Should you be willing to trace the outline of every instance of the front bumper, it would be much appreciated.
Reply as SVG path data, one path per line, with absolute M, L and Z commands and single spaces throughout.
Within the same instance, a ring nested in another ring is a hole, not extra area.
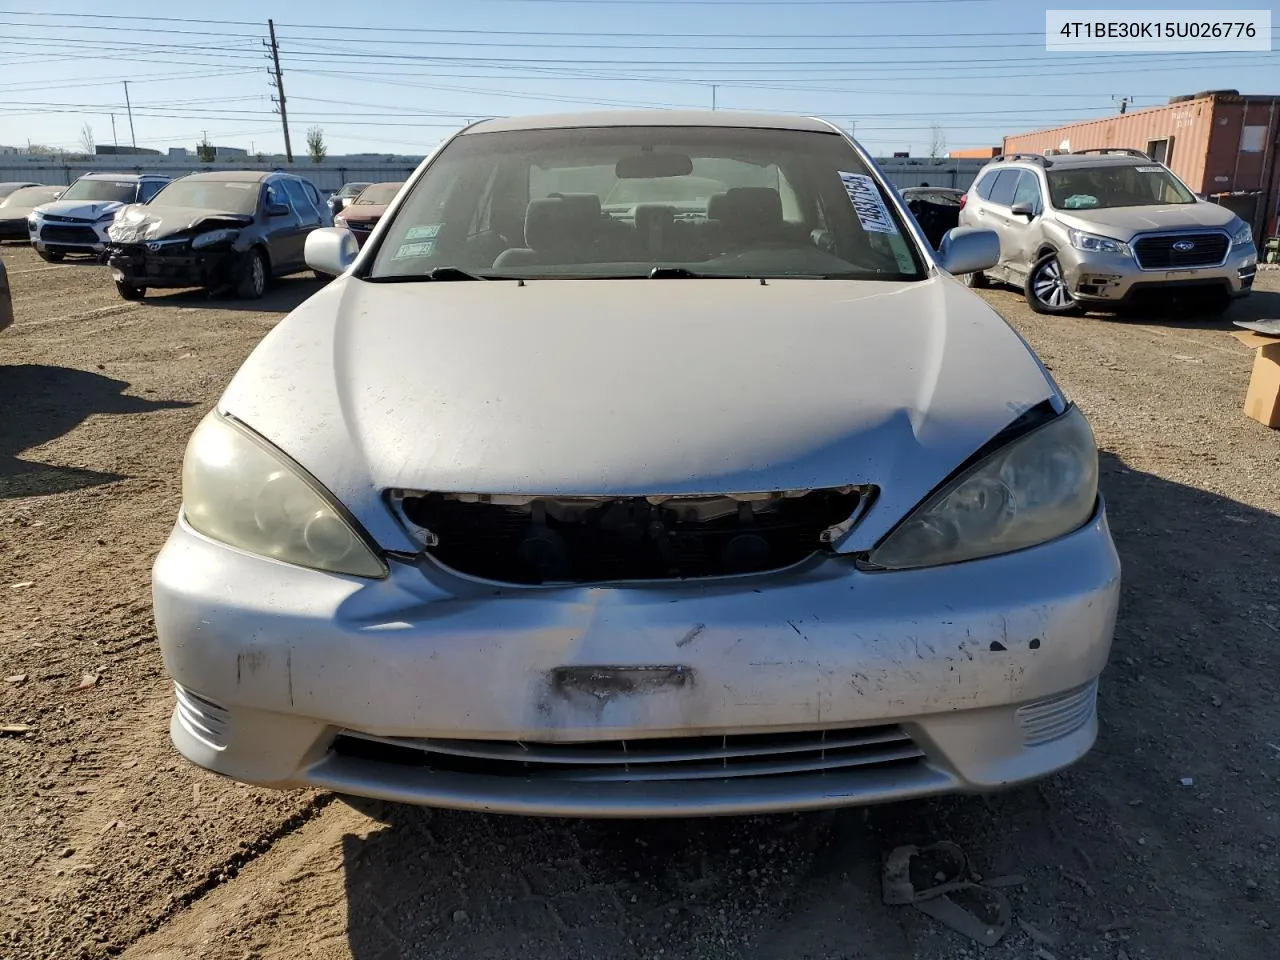
M 106 232 L 112 224 L 112 219 L 97 222 L 81 221 L 51 221 L 40 218 L 34 225 L 27 221 L 28 238 L 37 251 L 55 253 L 103 254 L 110 242 Z
M 1113 254 L 1086 253 L 1072 248 L 1059 256 L 1065 279 L 1074 297 L 1083 302 L 1126 306 L 1141 298 L 1160 293 L 1218 292 L 1231 297 L 1243 297 L 1250 293 L 1256 271 L 1257 249 L 1251 245 L 1246 247 L 1230 247 L 1224 263 L 1216 266 L 1157 270 L 1141 269 L 1132 257 Z
M 704 815 L 822 808 L 955 791 L 987 790 L 1044 776 L 1083 757 L 1096 737 L 1095 686 L 1109 654 L 1118 600 L 1119 564 L 1101 506 L 1089 525 L 1058 541 L 1008 556 L 922 571 L 866 574 L 844 559 L 817 559 L 786 574 L 718 581 L 600 587 L 496 589 L 461 580 L 438 567 L 392 562 L 389 578 L 362 582 L 252 557 L 208 540 L 179 521 L 154 566 L 155 617 L 166 668 L 181 688 L 170 735 L 188 760 L 236 779 L 273 786 L 310 786 L 404 802 L 487 811 L 576 816 Z M 335 750 L 335 740 L 369 739 L 412 751 L 421 740 L 486 742 L 485 749 L 546 749 L 679 738 L 812 733 L 835 736 L 886 725 L 905 737 L 913 749 L 838 771 L 632 780 L 625 773 L 593 781 L 479 766 L 448 768 Z M 610 684 L 610 674 L 655 667 L 653 683 Z
M 107 262 L 116 279 L 142 288 L 173 288 L 196 287 L 218 288 L 232 283 L 238 256 L 229 248 L 192 251 L 188 243 L 161 246 L 157 251 L 149 251 L 144 244 L 113 244 L 107 249 Z
M 30 237 L 27 218 L 8 218 L 0 220 L 0 241 L 28 241 Z

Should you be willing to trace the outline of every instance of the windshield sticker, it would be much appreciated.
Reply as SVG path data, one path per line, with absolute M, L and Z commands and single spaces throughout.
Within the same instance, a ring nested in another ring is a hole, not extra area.
M 864 231 L 885 234 L 895 234 L 899 233 L 873 180 L 870 176 L 839 171 L 839 175 Z
M 1163 167 L 1156 165 L 1154 166 L 1138 166 L 1135 168 L 1138 172 L 1145 173 L 1163 173 Z
M 428 256 L 433 252 L 435 240 L 426 240 L 428 241 L 413 243 L 403 243 L 397 250 L 393 259 L 403 259 Z
M 411 227 L 406 231 L 404 239 L 408 241 L 416 240 L 433 239 L 437 237 L 441 227 L 439 224 L 430 224 L 428 225 L 420 225 Z

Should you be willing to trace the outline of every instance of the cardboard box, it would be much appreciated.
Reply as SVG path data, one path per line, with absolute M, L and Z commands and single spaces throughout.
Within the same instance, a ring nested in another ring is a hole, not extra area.
M 1252 332 L 1232 333 L 1238 341 L 1256 352 L 1251 377 L 1244 404 L 1245 414 L 1269 427 L 1280 428 L 1280 338 L 1266 336 Z

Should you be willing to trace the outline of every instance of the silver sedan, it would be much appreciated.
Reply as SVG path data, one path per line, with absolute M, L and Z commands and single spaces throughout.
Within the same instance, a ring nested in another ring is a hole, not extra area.
M 832 124 L 766 115 L 658 111 L 482 121 L 451 138 L 408 182 L 362 249 L 338 227 L 308 236 L 309 264 L 337 277 L 264 338 L 191 439 L 184 464 L 182 513 L 154 568 L 156 624 L 177 697 L 170 733 L 192 762 L 243 781 L 438 806 L 542 815 L 654 816 L 798 810 L 999 788 L 1047 775 L 1083 757 L 1097 736 L 1096 691 L 1111 643 L 1121 574 L 1099 494 L 1096 445 L 1086 420 L 1007 323 L 952 276 L 991 267 L 999 246 L 989 231 L 955 229 L 934 253 L 866 153 Z

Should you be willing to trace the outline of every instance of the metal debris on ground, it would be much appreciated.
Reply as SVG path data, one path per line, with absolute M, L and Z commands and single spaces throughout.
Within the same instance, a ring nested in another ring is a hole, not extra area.
M 921 847 L 907 845 L 893 850 L 885 862 L 882 878 L 884 903 L 891 905 L 911 905 L 959 933 L 985 946 L 994 946 L 1003 938 L 1011 923 L 1011 910 L 1008 900 L 999 890 L 979 883 L 966 854 L 958 845 L 945 840 Z
M 27 724 L 19 723 L 11 724 L 0 724 L 0 735 L 19 735 L 34 731 L 34 727 Z

